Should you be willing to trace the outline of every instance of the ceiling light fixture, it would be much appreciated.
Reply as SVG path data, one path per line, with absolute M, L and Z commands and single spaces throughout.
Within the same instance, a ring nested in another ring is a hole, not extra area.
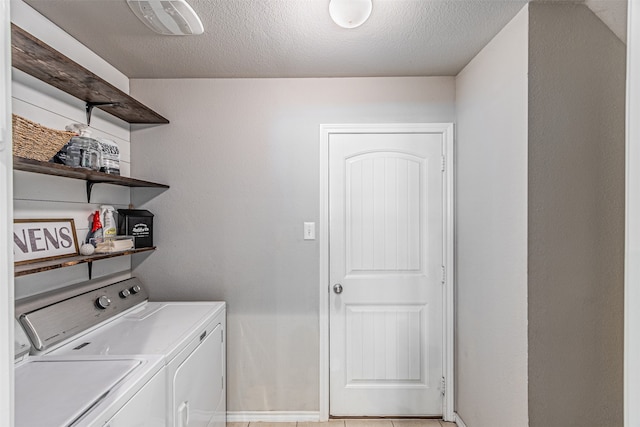
M 330 0 L 329 7 L 329 13 L 333 21 L 338 25 L 344 28 L 350 29 L 355 28 L 366 22 L 370 15 L 372 10 L 372 0 Z
M 157 33 L 165 35 L 198 35 L 203 33 L 204 29 L 201 20 L 188 3 L 184 0 L 127 0 L 127 3 L 135 15 L 148 27 Z

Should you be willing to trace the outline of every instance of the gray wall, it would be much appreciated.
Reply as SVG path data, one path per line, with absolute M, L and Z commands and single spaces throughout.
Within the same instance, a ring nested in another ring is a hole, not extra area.
M 132 130 L 132 174 L 172 185 L 169 189 L 144 205 L 155 214 L 157 251 L 136 265 L 134 273 L 149 285 L 152 299 L 222 299 L 228 301 L 228 405 L 230 412 L 261 411 L 318 411 L 318 346 L 319 242 L 302 240 L 303 221 L 319 221 L 319 125 L 323 123 L 446 122 L 454 121 L 454 78 L 432 78 L 276 79 L 255 79 L 131 80 L 132 94 L 170 119 L 170 125 Z M 137 191 L 131 196 L 138 205 L 147 199 L 148 192 Z
M 456 78 L 457 128 L 456 186 L 457 285 L 456 352 L 457 390 L 456 410 L 468 427 L 527 426 L 527 138 L 527 79 L 528 11 L 525 7 L 465 68 Z
M 585 6 L 537 4 L 530 5 L 529 84 L 529 210 L 528 214 L 529 258 L 529 413 L 531 427 L 578 426 L 622 426 L 623 371 L 624 147 L 625 49 L 621 41 Z

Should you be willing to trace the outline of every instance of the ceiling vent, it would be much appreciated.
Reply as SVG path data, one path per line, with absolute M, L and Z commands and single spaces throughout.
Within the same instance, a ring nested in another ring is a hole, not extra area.
M 184 0 L 127 0 L 127 3 L 133 12 L 144 24 L 157 33 L 165 35 L 198 35 L 203 33 L 204 29 L 201 20 L 189 4 Z

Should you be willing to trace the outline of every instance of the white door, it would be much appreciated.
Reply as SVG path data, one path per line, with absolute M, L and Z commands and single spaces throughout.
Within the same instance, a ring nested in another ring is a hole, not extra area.
M 444 218 L 443 185 L 444 145 L 442 133 L 333 133 L 329 135 L 329 248 L 330 386 L 329 411 L 332 416 L 404 416 L 441 415 L 443 411 L 443 312 Z

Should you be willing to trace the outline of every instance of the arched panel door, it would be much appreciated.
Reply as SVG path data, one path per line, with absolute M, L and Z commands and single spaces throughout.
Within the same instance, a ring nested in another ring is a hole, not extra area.
M 330 342 L 330 414 L 334 416 L 425 416 L 442 414 L 443 338 L 443 192 L 443 142 L 441 133 L 336 133 L 329 136 L 329 180 Z

